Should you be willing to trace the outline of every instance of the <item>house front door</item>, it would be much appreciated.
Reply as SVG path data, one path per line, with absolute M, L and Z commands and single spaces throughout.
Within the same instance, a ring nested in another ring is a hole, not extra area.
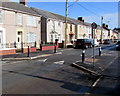
M 70 37 L 70 41 L 68 42 L 72 43 L 73 39 L 73 35 L 69 35 Z
M 17 47 L 19 49 L 21 49 L 22 45 L 22 31 L 18 31 L 17 38 L 17 44 L 18 42 Z

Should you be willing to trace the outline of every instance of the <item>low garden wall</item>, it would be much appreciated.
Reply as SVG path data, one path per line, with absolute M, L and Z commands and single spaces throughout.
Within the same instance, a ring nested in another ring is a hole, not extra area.
M 16 48 L 7 48 L 3 49 L 0 49 L 0 56 L 7 55 L 16 54 Z
M 36 47 L 33 47 L 29 48 L 29 51 L 32 52 L 36 52 L 37 50 L 37 48 Z M 23 48 L 23 53 L 27 53 L 28 51 L 28 47 L 24 47 L 26 48 Z
M 55 46 L 56 46 L 57 49 L 58 47 L 58 45 L 41 45 L 41 51 L 50 50 L 54 50 Z

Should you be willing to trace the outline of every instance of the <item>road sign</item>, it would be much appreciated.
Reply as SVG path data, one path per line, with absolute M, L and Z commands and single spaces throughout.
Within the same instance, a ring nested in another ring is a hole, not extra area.
M 97 25 L 94 21 L 92 24 L 92 28 L 96 29 L 97 27 Z

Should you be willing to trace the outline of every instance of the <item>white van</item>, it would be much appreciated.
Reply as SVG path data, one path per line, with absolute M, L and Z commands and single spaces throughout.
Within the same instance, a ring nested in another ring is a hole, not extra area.
M 91 43 L 92 43 L 92 45 L 96 46 L 96 47 L 99 46 L 99 42 L 97 41 L 97 39 L 91 39 Z M 93 40 L 95 41 L 93 42 Z M 93 44 L 94 43 L 94 44 Z

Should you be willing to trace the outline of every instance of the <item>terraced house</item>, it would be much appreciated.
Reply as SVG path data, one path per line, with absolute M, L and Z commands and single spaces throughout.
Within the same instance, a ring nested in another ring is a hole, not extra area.
M 90 37 L 89 33 L 90 35 L 91 33 L 91 23 L 90 25 L 84 21 L 82 17 L 78 17 L 78 20 L 75 22 L 78 22 L 78 26 L 79 25 L 77 29 L 77 36 L 78 34 L 77 39 L 89 39 Z
M 36 45 L 39 46 L 39 44 L 41 41 L 41 30 L 40 26 L 41 16 L 37 14 L 29 8 L 25 6 L 26 2 L 22 3 L 20 1 L 20 5 L 19 3 L 11 2 L 1 2 L 0 11 L 0 46 L 1 50 L 6 48 L 10 50 L 10 48 L 16 48 L 21 49 L 23 46 L 23 48 L 28 46 L 27 44 L 29 43 L 29 47 L 30 46 L 34 46 L 34 42 L 36 42 Z
M 49 43 L 55 43 L 55 40 L 58 39 L 58 43 L 62 43 L 62 42 L 64 39 L 64 28 L 65 30 L 64 25 L 64 21 L 51 13 L 47 11 L 42 10 L 34 8 L 31 7 L 32 10 L 37 13 L 37 14 L 42 16 L 41 19 L 41 38 L 42 42 L 46 44 Z
M 63 39 L 65 42 L 65 34 L 66 34 L 66 45 L 69 45 L 70 44 L 75 40 L 76 36 L 76 27 L 75 24 L 76 26 L 75 22 L 72 21 L 71 18 L 68 17 L 67 20 L 67 28 L 66 33 L 65 32 L 65 25 L 66 27 L 65 22 L 65 16 L 59 15 L 60 14 L 51 13 L 54 15 L 60 19 L 60 20 L 64 21 L 64 39 Z
M 27 7 L 27 0 L 20 0 L 20 3 L 10 2 L 0 2 L 0 53 L 2 49 L 3 54 L 8 54 L 3 52 L 4 49 L 7 53 L 6 49 L 11 55 L 11 53 L 14 54 L 16 49 L 19 49 L 23 51 L 27 49 L 27 46 L 40 48 L 40 44 L 42 43 L 47 44 L 54 44 L 56 39 L 57 41 L 58 39 L 58 43 L 61 43 L 66 40 L 66 45 L 72 44 L 75 39 L 90 39 L 94 38 L 91 36 L 93 35 L 92 31 L 91 24 L 84 21 L 82 17 L 78 17 L 78 19 L 69 18 L 68 16 L 67 21 L 67 30 L 65 33 L 65 17 L 55 13 L 53 13 L 39 9 L 34 8 L 30 7 Z M 112 31 L 113 30 L 109 30 L 107 25 L 103 24 L 102 28 L 98 25 L 97 29 L 95 31 L 95 39 L 99 40 L 100 41 L 102 35 L 102 38 L 103 39 L 117 39 L 117 33 Z M 101 33 L 101 28 L 102 30 L 102 34 Z M 3 1 L 5 0 L 0 0 Z

